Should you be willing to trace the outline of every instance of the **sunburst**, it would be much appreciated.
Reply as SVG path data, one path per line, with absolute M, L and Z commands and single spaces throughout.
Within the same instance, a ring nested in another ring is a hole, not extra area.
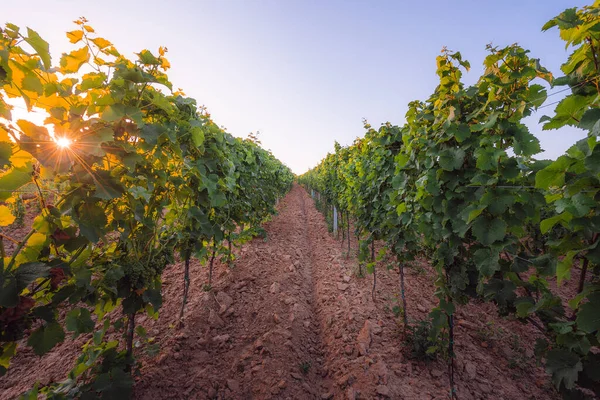
M 60 138 L 56 138 L 55 141 L 58 147 L 64 149 L 68 148 L 72 143 L 73 142 L 69 139 L 65 137 L 58 137 Z

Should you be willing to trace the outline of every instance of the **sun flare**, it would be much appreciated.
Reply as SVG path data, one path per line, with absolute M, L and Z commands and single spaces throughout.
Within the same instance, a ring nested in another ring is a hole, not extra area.
M 72 143 L 72 141 L 70 139 L 63 137 L 56 139 L 56 144 L 61 148 L 68 148 Z

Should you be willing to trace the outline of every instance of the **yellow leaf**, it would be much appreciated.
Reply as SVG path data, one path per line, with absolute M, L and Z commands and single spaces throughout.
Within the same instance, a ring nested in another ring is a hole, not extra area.
M 120 57 L 120 53 L 118 52 L 114 46 L 110 46 L 109 48 L 105 49 L 104 50 L 105 54 L 107 54 L 111 55 L 115 57 Z
M 89 60 L 89 54 L 88 47 L 82 47 L 81 49 L 75 50 L 68 54 L 64 53 L 60 60 L 61 72 L 64 73 L 74 73 L 78 72 L 81 66 Z
M 40 75 L 45 81 L 50 83 L 59 81 L 58 80 L 58 78 L 56 74 L 54 73 L 50 73 L 46 71 L 38 71 L 38 72 Z
M 16 85 L 12 84 L 7 84 L 2 87 L 2 90 L 3 88 L 5 94 L 10 98 L 14 98 L 21 97 L 21 93 L 18 89 L 17 91 Z
M 101 49 L 103 49 L 112 45 L 112 43 L 105 39 L 100 37 L 92 39 L 91 40 L 92 42 Z
M 1 207 L 0 205 L 0 226 L 7 226 L 11 224 L 15 221 L 15 217 L 7 206 L 2 205 Z
M 40 249 L 44 246 L 47 241 L 47 236 L 43 234 L 39 233 L 35 233 L 34 232 L 27 242 L 27 247 L 31 247 Z
M 49 110 L 52 108 L 58 108 L 62 107 L 66 109 L 70 108 L 71 106 L 69 102 L 69 97 L 62 97 L 58 95 L 52 95 L 50 96 L 41 96 L 37 99 L 40 101 L 34 105 L 37 107 Z
M 167 59 L 163 57 L 161 57 L 161 64 L 162 68 L 166 70 L 170 68 L 171 66 Z
M 107 62 L 103 59 L 99 57 L 94 57 L 94 62 L 99 66 L 103 66 L 107 64 Z
M 83 31 L 79 30 L 74 30 L 76 31 L 67 32 L 67 37 L 70 41 L 72 43 L 77 43 L 82 40 L 83 36 Z
M 12 342 L 12 343 L 5 345 L 2 352 L 2 356 L 0 358 L 0 366 L 4 368 L 5 370 L 9 368 L 10 362 L 12 357 L 16 354 L 17 344 L 16 342 Z
M 35 217 L 32 225 L 35 230 L 39 233 L 46 234 L 51 234 L 54 230 L 53 225 L 49 222 L 48 217 L 49 212 L 44 209 L 41 214 Z
M 12 73 L 12 83 L 17 85 L 17 86 L 21 87 L 23 80 L 25 77 L 25 72 L 23 72 L 24 69 L 27 70 L 23 65 L 11 59 L 8 62 L 9 68 L 11 69 Z
M 0 142 L 9 142 L 14 143 L 14 142 L 9 135 L 7 130 L 5 130 L 1 125 L 0 128 Z
M 88 25 L 83 25 L 83 27 L 88 33 L 92 33 L 96 31 L 90 26 Z
M 8 171 L 0 174 L 0 187 L 3 189 L 0 192 L 0 201 L 4 201 L 12 197 L 14 191 L 18 190 L 25 185 L 31 182 L 31 172 L 33 169 L 33 164 L 29 163 L 23 167 L 14 167 Z
M 55 174 L 55 170 L 54 172 L 53 169 L 44 167 L 45 166 L 40 166 L 39 174 L 42 179 L 46 179 L 51 180 Z
M 24 150 L 20 150 L 15 152 L 14 152 L 10 158 L 10 161 L 13 166 L 18 168 L 23 167 L 24 167 L 29 163 L 34 161 L 32 155 L 28 152 Z
M 46 127 L 37 125 L 27 120 L 20 119 L 17 120 L 17 124 L 23 133 L 30 138 L 36 141 L 49 141 L 50 137 L 49 133 Z
M 60 223 L 60 227 L 63 229 L 64 229 L 68 228 L 74 224 L 74 223 L 73 219 L 69 216 L 62 215 L 64 216 L 61 216 L 58 222 Z
M 44 248 L 48 241 L 48 237 L 44 234 L 36 232 L 31 235 L 24 248 L 19 254 L 16 258 L 17 264 L 27 262 L 33 259 L 37 259 L 42 249 Z

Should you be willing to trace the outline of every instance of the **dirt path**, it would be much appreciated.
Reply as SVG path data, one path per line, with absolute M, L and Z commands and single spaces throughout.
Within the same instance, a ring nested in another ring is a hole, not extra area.
M 221 273 L 212 293 L 200 293 L 201 301 L 193 301 L 186 310 L 187 318 L 184 330 L 173 339 L 172 351 L 166 350 L 156 363 L 143 371 L 143 377 L 136 387 L 136 398 L 188 398 L 257 399 L 271 398 L 294 399 L 327 398 L 332 384 L 323 369 L 323 346 L 315 302 L 313 272 L 318 266 L 313 264 L 314 254 L 306 221 L 306 207 L 302 189 L 295 187 L 290 195 L 281 202 L 279 215 L 266 225 L 267 239 L 256 238 L 242 249 L 242 254 L 231 273 L 222 270 L 228 268 L 219 264 L 217 276 Z M 196 286 L 191 297 L 197 297 L 199 293 Z

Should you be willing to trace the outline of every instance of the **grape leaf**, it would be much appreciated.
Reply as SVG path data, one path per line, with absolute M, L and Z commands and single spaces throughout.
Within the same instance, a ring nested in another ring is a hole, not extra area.
M 65 336 L 64 330 L 58 322 L 53 322 L 44 325 L 33 332 L 28 339 L 27 344 L 32 347 L 36 355 L 41 356 L 45 354 L 53 348 L 57 344 L 63 341 Z
M 491 219 L 485 216 L 480 216 L 473 222 L 472 231 L 476 238 L 484 245 L 490 245 L 495 242 L 504 239 L 506 233 L 507 225 L 505 221 L 499 218 L 495 218 Z

